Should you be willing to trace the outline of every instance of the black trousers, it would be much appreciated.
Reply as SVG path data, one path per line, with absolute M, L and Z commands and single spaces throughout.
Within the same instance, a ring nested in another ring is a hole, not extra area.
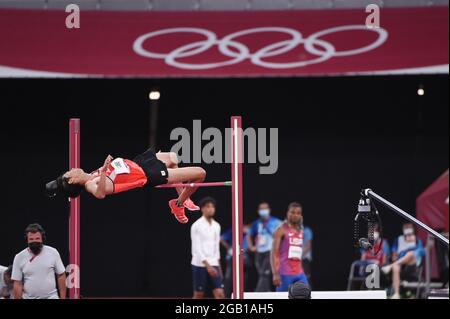
M 270 251 L 262 253 L 256 252 L 255 255 L 255 267 L 257 271 L 258 275 L 258 279 L 256 287 L 255 292 L 268 292 L 272 291 L 272 276 L 270 260 Z

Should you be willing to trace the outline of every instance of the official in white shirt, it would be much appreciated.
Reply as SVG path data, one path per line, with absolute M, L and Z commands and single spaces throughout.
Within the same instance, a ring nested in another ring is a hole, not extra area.
M 224 299 L 223 275 L 220 263 L 220 243 L 221 225 L 214 220 L 216 205 L 216 201 L 210 197 L 206 197 L 200 201 L 199 205 L 203 216 L 197 220 L 191 227 L 192 255 L 192 262 L 191 260 L 193 279 L 193 299 L 199 299 L 204 297 L 205 290 L 208 284 L 211 286 L 214 298 L 219 299 Z
M 30 224 L 25 231 L 28 247 L 16 255 L 14 259 L 11 279 L 14 281 L 14 299 L 66 299 L 66 281 L 65 268 L 58 252 L 55 248 L 45 245 L 45 230 L 38 224 Z M 55 284 L 58 284 L 59 294 L 57 289 Z
M 12 266 L 12 265 L 8 267 L 0 266 L 0 299 L 11 298 L 12 298 L 12 293 L 13 281 L 11 280 Z

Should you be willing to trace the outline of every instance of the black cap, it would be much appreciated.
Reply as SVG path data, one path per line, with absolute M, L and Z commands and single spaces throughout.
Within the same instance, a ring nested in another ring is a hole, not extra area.
M 69 178 L 62 175 L 57 178 L 57 179 L 47 183 L 45 187 L 45 192 L 48 197 L 54 197 L 57 195 L 62 195 L 66 197 L 73 198 L 78 197 L 84 188 L 84 186 L 80 184 L 69 184 Z
M 289 284 L 288 293 L 288 298 L 291 299 L 311 299 L 311 289 L 309 285 L 299 281 L 298 281 L 290 285 Z

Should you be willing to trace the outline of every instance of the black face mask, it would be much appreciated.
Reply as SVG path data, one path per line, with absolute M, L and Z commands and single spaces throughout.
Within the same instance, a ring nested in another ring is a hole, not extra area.
M 32 242 L 28 244 L 29 249 L 36 255 L 40 253 L 43 247 L 43 243 L 39 242 Z

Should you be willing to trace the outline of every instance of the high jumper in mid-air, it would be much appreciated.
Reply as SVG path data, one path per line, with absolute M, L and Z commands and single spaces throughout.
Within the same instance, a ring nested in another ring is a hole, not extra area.
M 149 149 L 132 160 L 126 159 L 120 157 L 114 158 L 108 155 L 104 162 L 103 166 L 91 173 L 86 173 L 82 168 L 76 168 L 69 170 L 52 182 L 47 183 L 46 188 L 48 196 L 54 196 L 60 194 L 72 198 L 78 197 L 83 190 L 91 194 L 98 199 L 102 199 L 107 196 L 138 188 L 147 187 L 153 187 L 165 184 L 186 183 L 199 183 L 203 182 L 206 176 L 206 171 L 200 167 L 178 167 L 178 162 L 177 155 L 172 152 L 160 152 L 156 153 Z M 198 187 L 176 187 L 178 197 L 169 201 L 169 206 L 172 213 L 180 223 L 186 224 L 189 221 L 185 214 L 185 208 L 191 211 L 200 210 L 189 197 L 196 191 Z

